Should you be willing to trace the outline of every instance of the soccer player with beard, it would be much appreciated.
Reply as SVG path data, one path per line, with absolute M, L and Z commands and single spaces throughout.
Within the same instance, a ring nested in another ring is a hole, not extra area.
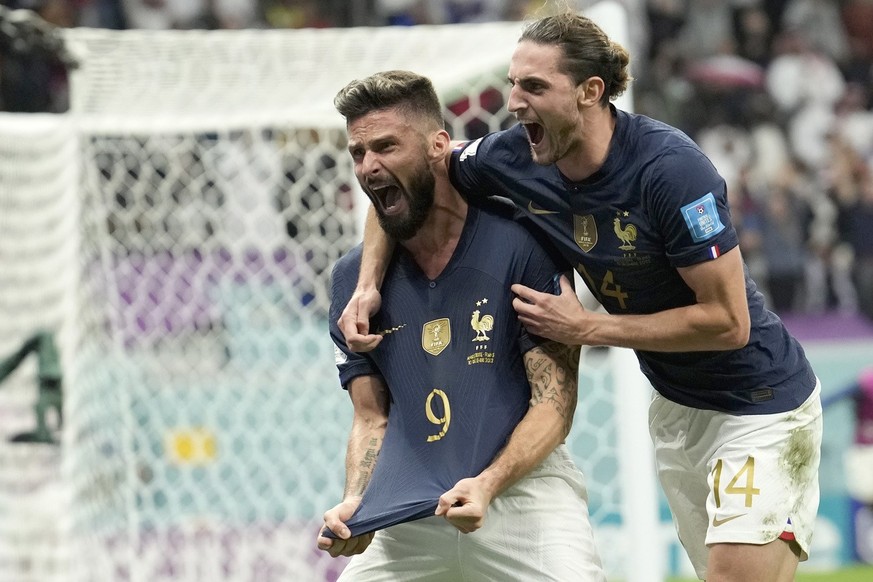
M 565 278 L 559 296 L 516 283 L 514 306 L 528 331 L 569 345 L 608 345 L 635 349 L 642 370 L 655 388 L 650 409 L 650 426 L 661 484 L 669 502 L 680 538 L 700 578 L 713 582 L 786 582 L 793 579 L 799 560 L 807 558 L 819 499 L 818 480 L 822 426 L 819 383 L 800 345 L 766 306 L 743 262 L 729 212 L 725 182 L 697 145 L 679 130 L 646 117 L 618 110 L 609 101 L 623 92 L 628 84 L 629 54 L 587 17 L 570 12 L 531 21 L 524 29 L 510 63 L 508 78 L 511 85 L 508 107 L 520 124 L 459 147 L 448 158 L 451 183 L 471 201 L 491 192 L 509 198 L 554 242 L 607 312 L 586 311 Z M 366 351 L 384 340 L 370 331 L 368 317 L 379 307 L 378 285 L 390 242 L 371 221 L 365 234 L 365 250 L 359 283 L 339 323 L 349 347 Z
M 598 582 L 605 580 L 589 523 L 584 479 L 562 443 L 570 428 L 577 400 L 578 349 L 527 334 L 513 309 L 510 287 L 515 283 L 546 293 L 555 292 L 559 269 L 527 228 L 512 219 L 515 209 L 506 202 L 468 206 L 449 181 L 445 159 L 451 148 L 438 98 L 429 80 L 408 71 L 389 71 L 349 83 L 334 100 L 347 123 L 348 145 L 358 181 L 375 206 L 380 225 L 398 241 L 382 284 L 382 308 L 374 322 L 383 338 L 378 348 L 365 355 L 348 349 L 336 321 L 355 289 L 361 258 L 360 245 L 336 262 L 332 278 L 331 328 L 341 383 L 348 390 L 355 413 L 347 446 L 345 491 L 343 501 L 326 512 L 316 545 L 333 556 L 354 555 L 340 581 L 476 580 Z

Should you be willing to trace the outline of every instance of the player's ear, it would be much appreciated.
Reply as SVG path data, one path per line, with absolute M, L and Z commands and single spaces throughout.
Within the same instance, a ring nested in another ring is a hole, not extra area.
M 451 140 L 449 134 L 444 129 L 434 132 L 431 141 L 431 151 L 430 151 L 433 161 L 443 161 L 451 148 Z
M 605 84 L 602 78 L 598 76 L 591 76 L 577 86 L 577 101 L 581 109 L 599 104 L 605 90 Z

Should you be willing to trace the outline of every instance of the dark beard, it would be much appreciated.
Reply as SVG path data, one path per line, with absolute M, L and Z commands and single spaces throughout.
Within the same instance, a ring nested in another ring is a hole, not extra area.
M 381 212 L 377 212 L 379 222 L 384 232 L 397 241 L 406 241 L 413 237 L 425 222 L 434 203 L 435 176 L 426 166 L 422 171 L 415 174 L 412 178 L 407 192 L 409 196 L 409 212 L 402 216 L 385 216 Z

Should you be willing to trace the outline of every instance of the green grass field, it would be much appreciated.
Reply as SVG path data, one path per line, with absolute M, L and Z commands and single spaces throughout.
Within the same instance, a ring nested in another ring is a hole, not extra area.
M 814 573 L 799 573 L 796 578 L 796 582 L 873 582 L 873 566 L 857 566 L 828 572 Z M 668 578 L 667 582 L 699 582 L 695 580 L 682 578 Z

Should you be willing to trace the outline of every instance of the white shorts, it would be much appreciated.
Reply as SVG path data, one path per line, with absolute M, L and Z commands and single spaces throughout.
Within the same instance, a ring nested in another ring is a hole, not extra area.
M 655 393 L 649 411 L 650 432 L 654 444 L 660 482 L 669 503 L 678 535 L 700 579 L 705 580 L 709 546 L 720 543 L 766 544 L 779 538 L 796 540 L 801 550 L 801 560 L 807 559 L 819 501 L 818 473 L 822 435 L 822 412 L 819 381 L 805 404 L 790 412 L 762 415 L 736 415 L 690 408 L 673 402 Z
M 462 534 L 442 517 L 431 517 L 391 527 L 377 532 L 370 546 L 361 554 L 353 557 L 337 582 L 457 582 L 528 581 L 547 582 L 606 582 L 589 521 L 587 495 L 583 476 L 571 459 L 565 447 L 561 445 L 527 476 L 492 501 L 481 529 L 469 534 Z

